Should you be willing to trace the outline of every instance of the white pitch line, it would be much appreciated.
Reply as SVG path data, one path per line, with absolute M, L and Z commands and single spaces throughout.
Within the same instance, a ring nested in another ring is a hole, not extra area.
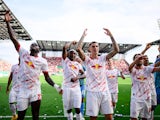
M 51 116 L 43 115 L 38 117 L 43 118 L 64 118 L 66 117 L 61 115 L 57 115 Z M 130 115 L 128 115 L 116 114 L 116 117 L 126 117 L 127 118 L 128 117 L 129 119 Z M 11 118 L 13 116 L 0 116 L 0 120 L 2 118 Z M 160 118 L 160 115 L 154 115 L 154 118 Z M 31 118 L 33 116 L 25 116 L 25 118 Z M 105 117 L 103 115 L 99 115 L 101 116 L 97 116 L 100 117 Z M 90 116 L 86 116 L 84 117 L 88 117 Z

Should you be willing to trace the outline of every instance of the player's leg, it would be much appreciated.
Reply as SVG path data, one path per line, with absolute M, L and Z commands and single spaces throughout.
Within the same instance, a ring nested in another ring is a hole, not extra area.
M 84 84 L 80 86 L 81 88 L 82 99 L 81 104 L 80 110 L 83 116 L 84 116 L 85 112 L 85 85 Z
M 96 120 L 99 113 L 100 107 L 99 106 L 101 99 L 99 96 L 99 92 L 97 92 L 85 91 L 87 92 L 86 97 L 86 115 L 90 116 L 90 120 Z
M 150 119 L 151 113 L 151 100 L 146 100 L 142 103 L 144 104 L 143 107 L 142 111 L 140 115 L 142 119 L 142 120 L 146 120 Z
M 80 87 L 79 87 L 72 89 L 72 96 L 74 96 L 73 99 L 72 103 L 73 101 L 73 107 L 75 108 L 76 116 L 76 120 L 81 120 L 82 118 L 81 111 L 80 113 L 80 108 L 81 104 L 82 96 L 81 92 Z
M 72 106 L 73 102 L 72 104 L 71 97 L 71 88 L 65 87 L 64 85 L 63 90 L 63 97 L 62 95 L 63 99 L 63 104 L 64 108 L 67 112 L 67 119 L 69 120 L 73 120 Z
M 151 115 L 150 119 L 153 120 L 154 118 L 154 111 L 157 105 L 157 98 L 156 94 L 152 94 L 151 99 L 152 97 L 151 102 L 152 105 L 151 110 Z
M 12 119 L 10 120 L 17 120 L 18 116 L 16 111 L 17 111 L 16 107 L 16 103 L 10 103 L 10 109 L 12 113 Z
M 112 120 L 113 116 L 112 114 L 105 114 L 105 120 Z
M 131 97 L 130 108 L 130 116 L 131 120 L 138 120 L 139 114 L 140 114 L 143 107 L 143 102 L 138 102 L 136 99 L 132 98 Z
M 97 116 L 90 116 L 90 120 L 96 120 L 97 118 Z
M 116 104 L 118 100 L 118 94 L 117 93 L 113 93 L 112 95 L 111 93 L 112 98 L 113 110 L 114 112 L 116 108 Z
M 29 102 L 31 105 L 32 116 L 33 118 L 31 119 L 35 120 L 39 120 L 39 114 L 41 102 L 42 97 L 41 93 L 41 89 L 39 88 L 37 89 L 28 91 L 30 99 L 29 97 L 30 102 L 29 100 Z
M 10 103 L 10 109 L 12 113 L 12 115 L 16 115 L 16 103 Z
M 67 120 L 73 120 L 73 116 L 72 109 L 68 109 L 70 110 L 67 110 L 67 115 L 68 113 Z
M 18 116 L 18 120 L 23 120 L 25 116 L 27 109 L 29 105 L 29 101 L 28 94 L 27 95 L 28 91 L 21 89 L 17 95 L 17 106 Z
M 39 120 L 39 114 L 40 108 L 41 100 L 36 100 L 38 101 L 31 102 L 31 107 L 33 120 Z
M 105 120 L 112 120 L 113 116 L 113 109 L 112 100 L 110 94 L 110 92 L 109 94 L 106 90 L 106 92 L 100 92 L 99 95 L 102 99 L 101 98 L 100 107 L 100 112 L 105 115 Z
M 25 114 L 26 114 L 26 110 L 22 110 L 24 111 L 18 111 L 18 119 L 16 120 L 24 120 Z
M 25 116 L 27 109 L 29 105 L 29 101 L 26 97 L 26 99 L 21 98 L 17 98 L 17 107 L 18 115 L 18 119 L 16 120 L 23 120 Z
M 17 94 L 14 90 L 15 89 L 11 89 L 10 93 L 9 94 L 9 106 L 12 113 L 12 120 L 17 120 L 18 117 L 17 112 L 16 100 Z

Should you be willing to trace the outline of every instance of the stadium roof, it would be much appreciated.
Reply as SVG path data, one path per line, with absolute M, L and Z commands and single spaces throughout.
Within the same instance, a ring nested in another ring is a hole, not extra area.
M 62 51 L 63 46 L 68 42 L 72 42 L 70 41 L 53 41 L 41 40 L 37 40 L 37 42 L 42 52 L 43 51 Z M 120 49 L 120 52 L 119 53 L 123 54 L 136 47 L 138 47 L 142 45 L 140 44 L 118 44 Z M 112 48 L 112 44 L 110 43 L 99 43 L 100 46 L 98 47 L 100 47 L 99 52 L 102 53 L 108 53 L 110 52 Z M 82 47 L 85 52 L 89 51 L 88 50 L 88 48 L 89 42 L 84 42 L 83 47 Z M 76 49 L 76 45 L 75 48 L 72 49 Z
M 4 0 L 0 0 L 0 40 L 4 40 L 9 39 L 9 36 L 7 30 L 6 24 L 4 20 L 4 16 L 7 10 L 8 11 L 9 9 L 12 18 L 11 22 L 10 22 L 14 32 L 15 32 L 16 38 L 22 40 L 32 40 L 32 37 L 30 35 L 18 20 L 7 6 L 3 1 Z
M 153 45 L 160 45 L 160 39 L 159 39 L 157 40 L 156 40 L 150 43 Z

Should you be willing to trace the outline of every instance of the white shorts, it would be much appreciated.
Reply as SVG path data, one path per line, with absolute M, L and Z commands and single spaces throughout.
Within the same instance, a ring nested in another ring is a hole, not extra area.
M 151 112 L 151 100 L 147 100 L 139 101 L 133 98 L 131 99 L 130 108 L 130 117 L 133 118 L 138 118 L 140 116 L 142 118 L 150 118 Z
M 118 93 L 111 93 L 112 102 L 115 103 L 117 103 L 118 99 Z
M 68 110 L 74 108 L 80 108 L 81 104 L 82 97 L 80 87 L 71 88 L 65 87 L 63 89 L 63 104 L 65 109 Z
M 20 93 L 17 95 L 17 110 L 20 111 L 26 110 L 30 104 L 30 103 L 35 101 L 43 99 L 42 98 L 41 93 L 41 89 L 28 90 L 26 89 L 22 89 L 18 92 Z
M 105 114 L 113 114 L 113 108 L 111 99 L 110 94 L 107 94 L 107 92 L 95 92 L 87 91 L 86 98 L 86 115 L 91 116 L 98 116 L 100 110 L 101 114 L 107 115 Z
M 9 103 L 16 103 L 17 101 L 17 97 L 18 91 L 16 91 L 16 90 L 12 88 L 9 94 Z

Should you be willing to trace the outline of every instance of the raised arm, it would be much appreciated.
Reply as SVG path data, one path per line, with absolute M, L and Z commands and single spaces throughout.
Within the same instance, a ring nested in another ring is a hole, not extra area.
M 129 65 L 129 72 L 132 72 L 133 67 L 137 64 L 138 61 L 145 58 L 145 55 L 142 55 L 138 57 Z
M 66 59 L 67 55 L 67 49 L 71 47 L 71 45 L 74 45 L 78 42 L 75 41 L 71 41 L 73 42 L 67 43 L 63 46 L 62 54 L 62 58 L 65 59 Z
M 10 25 L 11 17 L 9 13 L 9 11 L 7 11 L 5 15 L 5 20 L 7 27 L 10 38 L 12 41 L 17 51 L 19 48 L 19 43 L 16 38 L 14 34 L 13 33 L 12 27 Z
M 78 43 L 77 50 L 78 53 L 80 57 L 84 62 L 85 58 L 85 55 L 83 50 L 82 49 L 83 42 L 85 37 L 87 34 L 87 29 L 85 29 Z
M 145 54 L 146 51 L 151 47 L 151 43 L 148 43 L 145 48 L 141 53 L 141 54 Z
M 113 50 L 106 56 L 106 60 L 110 59 L 111 58 L 119 52 L 119 47 L 114 38 L 112 34 L 109 29 L 103 28 L 105 30 L 105 34 L 109 36 L 110 36 L 112 42 Z

